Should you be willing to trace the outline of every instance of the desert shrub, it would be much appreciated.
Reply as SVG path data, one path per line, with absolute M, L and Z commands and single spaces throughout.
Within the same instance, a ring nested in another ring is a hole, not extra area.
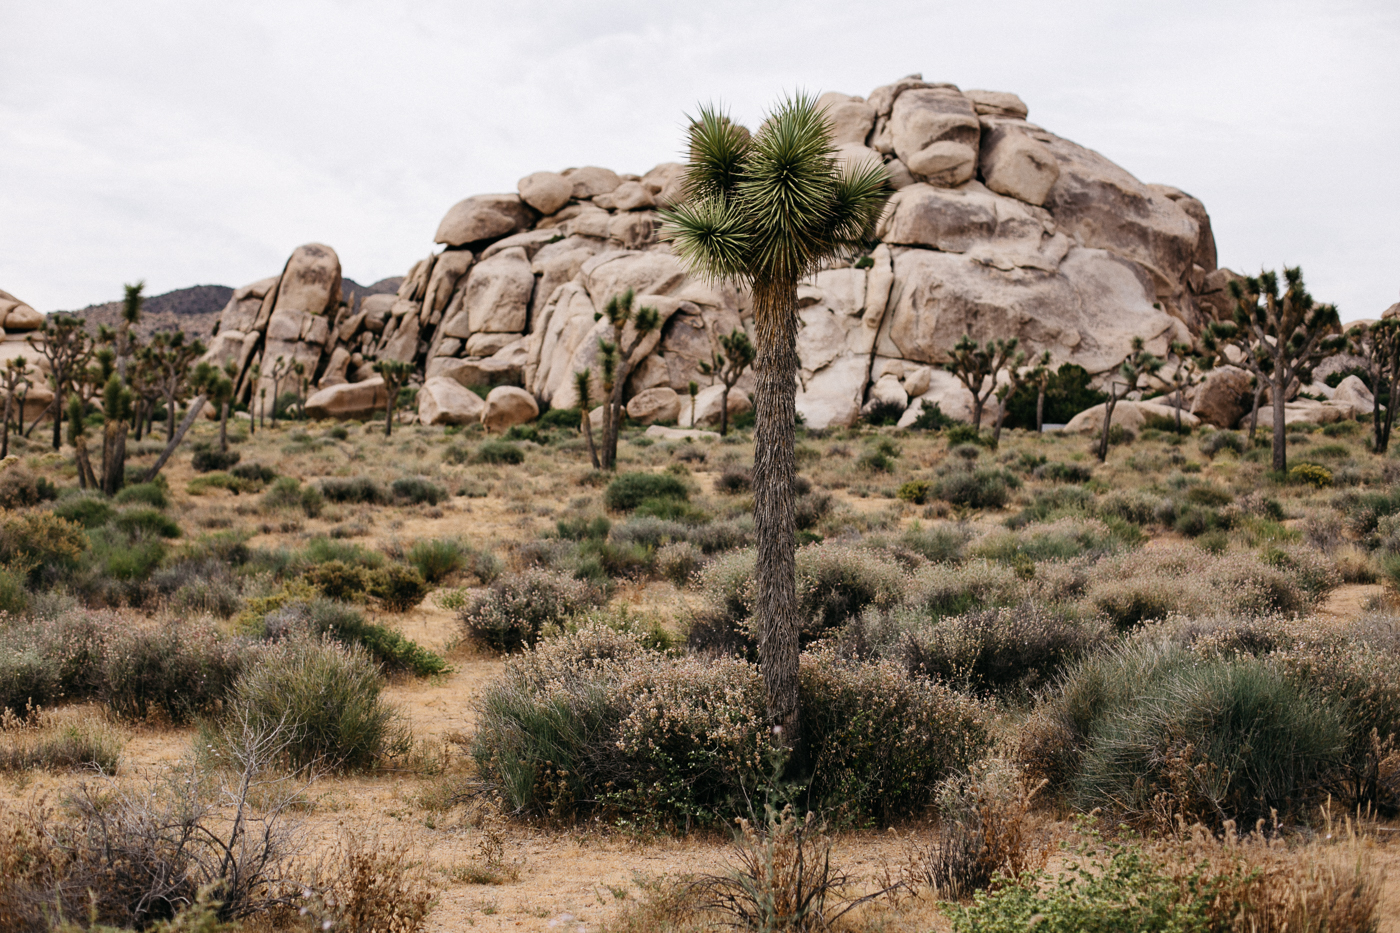
M 56 573 L 73 566 L 89 547 L 89 540 L 80 524 L 66 520 L 50 512 L 33 512 L 0 516 L 0 563 L 20 572 L 27 572 L 32 580 L 44 573 Z
M 900 818 L 930 803 L 938 781 L 969 766 L 983 754 L 988 742 L 989 711 L 976 701 L 928 678 L 909 674 L 904 666 L 892 660 L 858 661 L 841 658 L 832 649 L 816 649 L 803 655 L 800 677 L 804 735 L 811 761 L 810 797 L 846 817 L 872 815 L 884 821 Z
M 100 697 L 110 710 L 123 717 L 140 720 L 156 714 L 176 723 L 187 722 L 199 715 L 211 713 L 220 707 L 245 663 L 238 645 L 210 624 L 183 622 L 124 632 L 107 642 L 103 653 Z
M 424 504 L 435 505 L 449 497 L 447 491 L 440 486 L 420 477 L 401 477 L 393 482 L 391 487 L 393 495 L 397 500 L 417 504 Z
M 319 516 L 323 508 L 325 497 L 321 489 L 311 485 L 303 486 L 297 478 L 284 476 L 276 479 L 271 486 L 263 495 L 261 502 L 262 508 L 266 510 L 287 509 L 301 509 L 307 517 L 313 518 Z
M 1018 604 L 1028 597 L 1031 585 L 1013 568 L 1000 562 L 976 559 L 959 564 L 943 563 L 933 564 L 916 572 L 905 602 L 932 617 L 961 614 L 975 609 Z
M 861 419 L 864 423 L 874 426 L 888 426 L 895 425 L 900 419 L 904 413 L 906 406 L 894 401 L 888 401 L 876 400 L 871 403 L 861 415 Z
M 751 516 L 746 515 L 740 518 L 724 521 L 717 521 L 693 527 L 688 533 L 687 538 L 706 555 L 751 546 L 753 541 L 753 525 Z M 811 526 L 803 524 L 801 514 L 804 503 L 819 494 L 799 497 L 797 501 L 798 521 L 798 529 Z M 827 506 L 831 500 L 827 497 Z
M 237 613 L 241 607 L 240 588 L 230 569 L 228 561 L 212 554 L 204 555 L 192 551 L 188 556 L 158 569 L 151 575 L 151 582 L 159 593 L 167 597 L 171 608 L 196 614 L 208 614 L 227 619 Z
M 102 659 L 107 642 L 114 636 L 115 620 L 108 615 L 70 608 L 47 618 L 0 623 L 0 707 L 22 715 L 28 706 L 49 707 L 65 700 L 80 700 L 94 695 L 102 685 Z
M 91 495 L 78 495 L 61 500 L 53 508 L 53 515 L 88 529 L 99 527 L 106 524 L 116 516 L 117 512 L 107 500 L 99 496 Z
M 709 521 L 711 516 L 706 512 L 679 498 L 645 498 L 633 511 L 636 516 L 649 516 L 668 521 L 683 522 L 696 525 Z
M 158 509 L 166 509 L 169 505 L 168 490 L 163 476 L 159 476 L 155 481 L 129 485 L 120 490 L 113 499 L 118 505 L 142 504 Z
M 208 443 L 195 444 L 191 462 L 193 468 L 196 472 L 203 473 L 214 471 L 224 471 L 237 464 L 240 458 L 239 452 L 235 450 L 223 451 Z
M 616 511 L 629 511 L 635 509 L 647 500 L 671 500 L 689 501 L 689 490 L 680 479 L 672 475 L 634 472 L 619 474 L 608 486 L 603 499 L 607 508 Z
M 657 572 L 663 577 L 679 587 L 687 584 L 702 564 L 702 551 L 689 541 L 679 541 L 664 545 L 657 550 L 655 562 Z
M 1298 463 L 1290 468 L 1287 475 L 1289 482 L 1321 488 L 1332 486 L 1334 482 L 1333 472 L 1325 467 L 1316 464 L 1306 463 Z
M 1279 814 L 1301 813 L 1324 794 L 1325 770 L 1346 745 L 1346 724 L 1336 708 L 1300 689 L 1277 664 L 1251 656 L 1200 656 L 1159 640 L 1144 640 L 1094 655 L 1076 665 L 1027 731 L 1023 750 L 1027 763 L 1086 810 L 1101 805 L 1136 823 L 1165 824 L 1178 816 L 1219 828 L 1226 819 L 1245 825 Z
M 1198 505 L 1217 508 L 1231 504 L 1234 500 L 1234 496 L 1226 490 L 1207 483 L 1202 483 L 1188 487 L 1186 494 L 1186 498 L 1188 502 Z
M 896 460 L 900 454 L 899 448 L 887 438 L 881 437 L 874 441 L 855 462 L 858 468 L 866 471 L 890 473 L 896 469 Z
M 1358 535 L 1369 536 L 1377 531 L 1380 520 L 1388 516 L 1400 514 L 1400 485 L 1384 492 L 1374 492 L 1360 493 L 1349 491 L 1338 496 L 1333 506 L 1346 515 L 1348 527 Z
M 109 775 L 115 773 L 123 742 L 114 730 L 99 718 L 90 716 L 60 720 L 48 712 L 29 717 L 0 718 L 0 771 L 45 770 L 81 770 Z
M 989 435 L 984 435 L 980 429 L 969 424 L 959 423 L 947 427 L 943 433 L 949 450 L 964 444 L 973 444 L 983 446 L 990 446 L 991 442 Z
M 1150 524 L 1158 519 L 1158 511 L 1162 498 L 1139 490 L 1114 490 L 1101 497 L 1093 506 L 1094 512 L 1102 518 L 1114 517 L 1138 526 Z
M 1029 603 L 1014 607 L 993 608 L 935 620 L 905 611 L 895 613 L 893 629 L 903 637 L 887 647 L 890 654 L 901 654 L 909 672 L 932 677 L 978 692 L 1025 696 L 1049 686 L 1066 666 L 1110 643 L 1112 629 L 1098 619 L 1081 620 Z
M 1120 549 L 1120 543 L 1106 524 L 1095 519 L 1066 517 L 1047 523 L 1033 523 L 1016 530 L 993 532 L 974 543 L 969 550 L 971 555 L 1016 565 L 1052 560 L 1066 560 L 1083 556 L 1096 558 Z
M 1179 511 L 1173 526 L 1177 532 L 1187 537 L 1196 538 L 1208 532 L 1228 526 L 1223 516 L 1216 510 L 1198 505 L 1189 505 Z
M 406 555 L 408 563 L 417 569 L 427 583 L 437 585 L 457 573 L 469 574 L 487 584 L 499 574 L 499 562 L 492 553 L 478 550 L 457 540 L 449 539 L 424 539 L 415 542 Z
M 385 562 L 384 555 L 376 551 L 371 551 L 355 543 L 327 537 L 317 537 L 311 539 L 297 557 L 297 561 L 304 566 L 312 566 L 333 561 L 339 561 L 345 564 L 373 570 L 382 567 Z
M 479 463 L 498 464 L 519 464 L 523 462 L 525 457 L 524 451 L 518 444 L 503 440 L 488 440 L 478 446 L 474 455 L 474 460 Z
M 510 652 L 534 645 L 547 627 L 562 625 L 571 618 L 601 603 L 601 593 L 588 583 L 557 572 L 536 569 L 503 576 L 459 615 L 468 635 L 496 650 Z
M 391 498 L 388 492 L 375 480 L 365 477 L 345 478 L 327 477 L 320 480 L 320 491 L 323 498 L 336 503 L 378 505 L 388 504 Z
M 145 583 L 164 560 L 167 552 L 165 545 L 159 537 L 125 534 L 110 525 L 89 533 L 90 549 L 84 562 L 90 574 L 88 582 L 94 584 L 91 593 L 109 602 L 117 602 L 135 597 L 139 600 L 140 584 Z M 102 586 L 109 581 L 123 586 L 111 587 Z
M 538 422 L 539 426 L 546 429 L 569 429 L 577 431 L 581 423 L 581 412 L 579 408 L 552 408 L 542 414 Z
M 1297 575 L 1250 553 L 1214 555 L 1197 548 L 1165 547 L 1103 559 L 1096 565 L 1086 586 L 1085 604 L 1107 615 L 1121 629 L 1174 613 L 1194 616 L 1226 612 L 1247 616 L 1302 613 L 1311 607 L 1321 595 L 1336 584 L 1324 561 L 1300 552 L 1288 558 L 1306 571 Z
M 370 573 L 368 592 L 385 609 L 392 612 L 405 612 L 417 605 L 427 595 L 429 588 L 416 568 L 397 563 L 390 563 Z
M 255 463 L 242 463 L 233 467 L 229 472 L 235 477 L 252 483 L 265 484 L 270 483 L 278 477 L 276 471 L 270 467 Z
M 955 420 L 945 415 L 941 410 L 939 403 L 932 403 L 924 402 L 921 406 L 920 413 L 911 426 L 914 430 L 939 431 L 955 424 Z
M 29 608 L 30 596 L 26 586 L 26 578 L 24 574 L 8 567 L 0 567 L 0 613 L 12 616 L 22 616 Z
M 369 590 L 371 570 L 362 566 L 347 563 L 342 560 L 334 559 L 315 564 L 307 569 L 304 575 L 305 581 L 319 593 L 329 599 L 340 601 L 363 600 Z
M 734 495 L 751 491 L 752 485 L 751 472 L 747 470 L 733 469 L 725 469 L 714 482 L 715 491 L 724 494 Z
M 442 457 L 445 462 L 455 465 L 462 465 L 471 461 L 473 454 L 472 449 L 466 446 L 458 444 L 453 444 L 444 448 L 442 452 Z
M 957 563 L 964 559 L 966 547 L 971 538 L 971 532 L 964 526 L 945 523 L 935 525 L 924 528 L 916 522 L 897 539 L 900 545 L 932 562 L 942 562 Z
M 605 536 L 614 544 L 625 546 L 633 545 L 653 549 L 675 542 L 688 540 L 691 527 L 679 522 L 669 521 L 651 516 L 632 517 L 625 523 L 612 527 L 611 534 Z
M 387 626 L 369 622 L 357 608 L 336 601 L 321 598 L 286 602 L 263 616 L 260 622 L 265 639 L 280 640 L 304 636 L 314 638 L 330 638 L 345 644 L 358 646 L 368 652 L 373 661 L 390 673 L 407 672 L 420 677 L 443 673 L 448 667 L 441 657 Z
M 1046 388 L 1044 408 L 1044 422 L 1048 424 L 1065 424 L 1080 412 L 1106 401 L 1106 394 L 1090 388 L 1091 375 L 1082 366 L 1065 362 L 1051 376 Z M 1007 415 L 1004 423 L 1006 428 L 1021 428 L 1034 431 L 1036 424 L 1037 389 L 1026 385 L 1007 399 Z
M 930 497 L 933 489 L 933 484 L 926 480 L 917 479 L 908 481 L 901 485 L 897 491 L 896 495 L 898 499 L 922 506 Z
M 148 508 L 139 508 L 122 511 L 112 520 L 111 525 L 131 536 L 140 535 L 150 537 L 173 538 L 180 537 L 182 533 L 177 522 L 159 510 Z
M 938 480 L 935 487 L 935 496 L 956 505 L 968 508 L 1001 508 L 1006 504 L 1010 489 L 1020 486 L 1020 480 L 1002 468 L 988 467 L 973 469 L 953 469 Z
M 611 527 L 611 523 L 606 517 L 598 516 L 591 518 L 584 516 L 578 516 L 571 518 L 563 518 L 556 521 L 556 531 L 560 539 L 575 541 L 586 540 L 592 538 L 603 539 L 608 537 Z
M 36 476 L 25 468 L 15 465 L 10 465 L 0 470 L 0 508 L 9 509 L 18 509 L 57 499 L 57 489 L 47 478 Z
M 1093 468 L 1079 464 L 1058 462 L 1047 462 L 1035 467 L 1032 472 L 1036 479 L 1052 482 L 1081 484 L 1090 481 Z
M 377 668 L 366 650 L 334 641 L 304 637 L 288 639 L 269 648 L 259 664 L 253 665 L 235 682 L 230 700 L 232 712 L 226 721 L 232 729 L 247 723 L 255 734 L 270 734 L 280 729 L 290 729 L 294 739 L 282 749 L 283 764 L 294 769 L 360 770 L 407 750 L 409 738 L 396 712 L 383 701 Z
M 829 493 L 821 492 L 811 492 L 804 495 L 797 496 L 794 506 L 794 515 L 796 526 L 799 531 L 810 530 L 820 523 L 830 512 L 834 503 L 833 497 Z

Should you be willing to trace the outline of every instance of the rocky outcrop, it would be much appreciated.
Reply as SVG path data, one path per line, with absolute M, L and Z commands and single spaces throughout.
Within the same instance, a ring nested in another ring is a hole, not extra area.
M 940 368 L 964 333 L 979 340 L 1015 336 L 1030 356 L 1049 350 L 1053 365 L 1076 362 L 1097 377 L 1114 370 L 1140 335 L 1157 355 L 1231 311 L 1229 270 L 1217 269 L 1214 236 L 1202 202 L 1174 187 L 1146 184 L 1100 155 L 1028 122 L 1029 108 L 1015 93 L 960 88 L 911 75 L 862 96 L 832 92 L 819 97 L 840 163 L 882 162 L 896 188 L 870 254 L 813 275 L 799 290 L 799 410 L 809 427 L 850 424 L 873 405 L 906 406 L 905 423 L 935 401 L 949 417 L 971 417 L 970 395 Z M 240 289 L 225 310 L 211 355 L 236 357 L 242 371 L 261 360 L 264 384 L 274 355 L 297 359 L 319 387 L 365 379 L 373 359 L 414 361 L 423 379 L 446 378 L 468 387 L 514 387 L 543 408 L 577 406 L 576 372 L 589 369 L 591 405 L 602 397 L 598 341 L 619 338 L 601 315 L 610 298 L 628 288 L 658 312 L 662 325 L 644 343 L 623 395 L 660 421 L 654 400 L 676 392 L 686 422 L 691 380 L 711 391 L 699 364 L 709 361 L 721 335 L 752 326 L 747 293 L 690 276 L 658 235 L 660 211 L 683 196 L 683 165 L 665 162 L 638 176 L 596 166 L 531 172 L 521 178 L 514 193 L 469 196 L 449 208 L 434 237 L 444 248 L 413 264 L 396 293 L 340 304 L 326 247 L 302 247 L 281 276 Z M 745 375 L 736 398 L 753 389 L 752 375 Z

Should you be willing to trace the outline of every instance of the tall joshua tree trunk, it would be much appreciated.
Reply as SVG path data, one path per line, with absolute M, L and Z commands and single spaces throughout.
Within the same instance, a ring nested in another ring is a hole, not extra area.
M 799 760 L 803 754 L 798 684 L 799 624 L 795 578 L 796 527 L 794 510 L 796 393 L 798 364 L 796 349 L 796 291 L 794 282 L 765 282 L 754 285 L 755 321 L 757 336 L 753 489 L 757 560 L 754 579 L 758 582 L 757 609 L 763 625 L 759 643 L 760 663 L 770 701 L 769 715 L 782 731 L 782 741 Z

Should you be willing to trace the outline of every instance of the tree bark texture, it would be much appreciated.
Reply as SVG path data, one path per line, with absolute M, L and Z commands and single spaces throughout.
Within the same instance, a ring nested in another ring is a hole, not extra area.
M 84 490 L 92 488 L 97 488 L 98 484 L 90 463 L 90 459 L 87 452 L 85 438 L 78 434 L 74 439 L 74 456 L 77 469 L 80 488 Z
M 128 428 L 124 421 L 115 421 L 104 425 L 103 452 L 103 474 L 101 484 L 102 491 L 108 495 L 114 495 L 123 487 L 125 476 L 125 450 Z
M 1045 389 L 1042 387 L 1038 392 L 1037 398 L 1036 415 L 1036 429 L 1037 433 L 1043 433 L 1043 415 L 1045 395 Z
M 143 482 L 152 482 L 172 455 L 202 410 L 207 398 L 201 394 L 192 401 L 186 414 L 179 426 L 156 462 L 143 478 Z M 173 410 L 169 410 L 168 419 L 173 424 Z
M 1282 370 L 1281 366 L 1276 363 L 1275 370 L 1276 375 L 1273 381 L 1272 404 L 1273 421 L 1272 466 L 1275 473 L 1285 473 L 1287 468 L 1284 397 L 1290 375 Z
M 789 749 L 796 763 L 803 757 L 799 689 L 799 627 L 795 574 L 796 529 L 794 512 L 795 456 L 795 405 L 798 363 L 796 348 L 796 282 L 755 282 L 754 291 L 757 346 L 755 404 L 756 414 L 753 483 L 757 555 L 755 577 L 760 628 L 759 655 L 766 691 L 769 722 L 779 733 L 778 742 Z
M 1105 403 L 1104 419 L 1102 423 L 1098 454 L 1100 462 L 1105 462 L 1109 446 L 1109 437 L 1113 412 L 1118 400 L 1116 389 L 1110 383 L 1108 397 Z

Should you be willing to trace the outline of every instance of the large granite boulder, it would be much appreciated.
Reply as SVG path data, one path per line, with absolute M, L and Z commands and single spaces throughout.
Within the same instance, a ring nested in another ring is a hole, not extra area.
M 419 423 L 427 425 L 445 424 L 460 425 L 478 423 L 486 406 L 483 399 L 454 379 L 440 376 L 427 379 L 418 392 L 417 398 Z
M 500 386 L 488 392 L 480 417 L 480 423 L 489 431 L 503 431 L 512 426 L 534 420 L 539 414 L 539 408 L 533 396 L 518 387 Z
M 344 419 L 355 418 L 362 419 L 386 408 L 388 400 L 386 387 L 382 378 L 376 377 L 356 383 L 343 383 L 319 390 L 308 397 L 305 405 L 307 416 L 314 419 Z
M 1224 365 L 1211 370 L 1196 388 L 1190 411 L 1202 420 L 1219 428 L 1231 429 L 1251 410 L 1253 402 L 1253 377 L 1247 372 L 1234 366 Z
M 500 238 L 523 230 L 532 223 L 532 214 L 518 194 L 497 194 L 469 197 L 455 204 L 443 218 L 435 236 L 435 242 L 454 247 Z

